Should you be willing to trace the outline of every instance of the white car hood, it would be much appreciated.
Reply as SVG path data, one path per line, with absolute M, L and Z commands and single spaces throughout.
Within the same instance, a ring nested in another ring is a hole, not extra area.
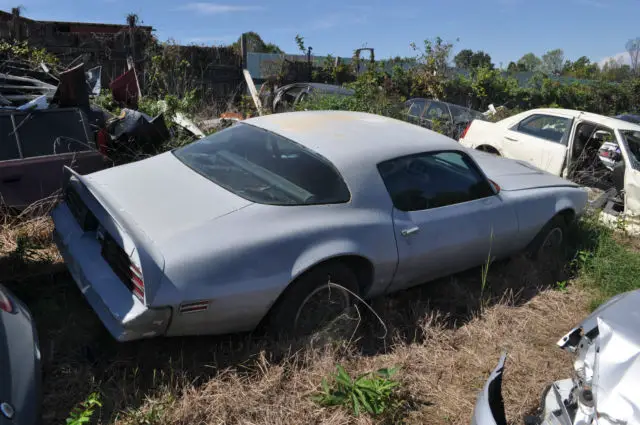
M 476 161 L 484 171 L 489 178 L 498 184 L 502 190 L 511 191 L 549 187 L 579 187 L 574 183 L 544 171 L 527 162 L 518 160 L 509 159 L 484 152 L 471 149 L 466 150 Z
M 595 331 L 596 326 L 598 334 L 594 349 L 586 352 L 583 360 L 577 360 L 576 366 L 583 362 L 582 367 L 593 372 L 592 385 L 597 416 L 596 423 L 603 425 L 615 424 L 640 425 L 640 310 L 640 291 L 633 291 L 614 298 L 591 314 L 580 326 L 585 334 Z
M 132 218 L 153 241 L 158 242 L 171 238 L 177 233 L 238 210 L 253 203 L 234 194 L 197 173 L 182 163 L 170 151 L 157 156 L 137 162 L 101 171 L 85 176 L 100 193 L 103 197 L 107 198 L 122 211 Z

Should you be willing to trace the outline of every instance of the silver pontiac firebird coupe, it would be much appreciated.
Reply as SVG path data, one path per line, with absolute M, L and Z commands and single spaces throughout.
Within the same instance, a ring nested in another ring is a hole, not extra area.
M 453 140 L 426 129 L 400 121 L 364 113 L 323 111 L 286 113 L 249 119 L 184 147 L 148 159 L 82 176 L 67 168 L 64 201 L 52 212 L 56 241 L 75 281 L 108 330 L 119 342 L 158 336 L 232 333 L 252 330 L 260 324 L 278 332 L 303 333 L 348 307 L 354 293 L 366 298 L 389 293 L 483 264 L 489 254 L 496 259 L 528 250 L 533 253 L 562 242 L 566 224 L 582 213 L 587 203 L 587 192 L 576 185 L 524 163 L 466 149 Z

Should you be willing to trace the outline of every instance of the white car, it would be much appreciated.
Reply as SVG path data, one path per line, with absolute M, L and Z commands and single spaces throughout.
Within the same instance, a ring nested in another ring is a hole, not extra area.
M 463 146 L 488 152 L 509 158 L 527 161 L 541 169 L 592 188 L 610 197 L 612 212 L 640 215 L 640 125 L 618 119 L 580 111 L 563 109 L 534 109 L 502 120 L 496 123 L 474 120 L 463 133 L 459 141 Z

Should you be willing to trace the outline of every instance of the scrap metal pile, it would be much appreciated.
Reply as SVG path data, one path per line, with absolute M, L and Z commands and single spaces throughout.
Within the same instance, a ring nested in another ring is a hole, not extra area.
M 57 194 L 61 186 L 63 165 L 71 166 L 82 174 L 92 172 L 120 163 L 127 162 L 158 153 L 161 145 L 174 135 L 165 122 L 164 112 L 152 117 L 137 110 L 142 94 L 134 66 L 109 84 L 113 99 L 120 109 L 120 114 L 115 115 L 94 103 L 93 99 L 101 94 L 101 66 L 88 69 L 81 63 L 72 63 L 64 71 L 56 72 L 43 63 L 35 66 L 15 61 L 4 61 L 0 67 L 0 202 L 8 206 L 21 208 L 39 200 Z M 173 119 L 179 128 L 196 137 L 204 137 L 203 133 L 185 116 L 179 114 Z

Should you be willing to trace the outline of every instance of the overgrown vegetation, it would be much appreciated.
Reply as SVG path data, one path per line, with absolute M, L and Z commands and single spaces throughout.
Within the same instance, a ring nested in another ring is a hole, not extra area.
M 434 98 L 483 111 L 491 104 L 517 110 L 525 110 L 540 107 L 559 107 L 609 115 L 640 110 L 640 76 L 630 70 L 629 66 L 611 64 L 601 70 L 586 58 L 563 62 L 563 54 L 560 48 L 549 52 L 541 59 L 532 54 L 525 55 L 508 71 L 496 69 L 484 52 L 461 51 L 455 58 L 456 64 L 468 66 L 464 73 L 451 67 L 451 55 L 454 45 L 439 38 L 425 40 L 422 46 L 411 44 L 417 56 L 410 58 L 398 58 L 369 65 L 366 71 L 356 76 L 352 65 L 346 76 L 343 68 L 338 73 L 334 63 L 325 63 L 312 74 L 318 81 L 330 83 L 343 83 L 357 90 L 356 100 L 335 99 L 330 101 L 323 99 L 314 104 L 312 100 L 308 101 L 307 109 L 331 108 L 380 113 L 385 110 L 381 105 L 397 103 L 413 97 Z M 519 80 L 518 72 L 531 72 L 526 81 Z M 626 70 L 619 75 L 612 74 L 621 70 Z
M 44 48 L 35 48 L 29 45 L 27 41 L 14 41 L 0 40 L 0 60 L 15 60 L 27 62 L 34 65 L 38 65 L 42 63 L 53 65 L 57 64 L 59 61 L 57 57 L 49 53 Z
M 640 251 L 637 246 L 637 240 L 624 234 L 625 233 L 604 226 L 591 216 L 581 221 L 581 238 L 579 249 L 576 253 L 574 263 L 578 270 L 583 284 L 588 288 L 592 288 L 595 292 L 594 299 L 591 304 L 593 308 L 615 295 L 640 288 Z

